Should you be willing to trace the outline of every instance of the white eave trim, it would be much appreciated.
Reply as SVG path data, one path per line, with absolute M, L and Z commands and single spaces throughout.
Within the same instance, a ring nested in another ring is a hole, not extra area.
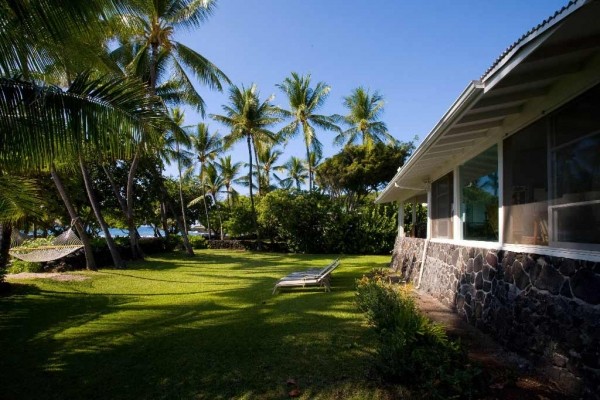
M 427 151 L 443 133 L 453 125 L 462 115 L 484 92 L 484 85 L 479 81 L 472 81 L 448 110 L 441 119 L 423 141 L 402 168 L 400 168 L 387 186 L 376 199 L 374 203 L 381 203 L 383 198 L 391 191 L 395 188 L 401 178 L 411 171 L 415 164 Z

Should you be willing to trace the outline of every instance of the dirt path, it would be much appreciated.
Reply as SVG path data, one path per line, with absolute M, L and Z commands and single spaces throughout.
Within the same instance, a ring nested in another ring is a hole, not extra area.
M 29 273 L 23 272 L 16 274 L 9 274 L 5 277 L 7 281 L 16 280 L 41 279 L 50 279 L 58 281 L 83 281 L 91 278 L 84 275 L 80 275 L 64 273 Z
M 491 394 L 487 399 L 550 400 L 568 399 L 567 395 L 560 391 L 539 372 L 535 370 L 525 358 L 506 350 L 489 336 L 485 334 L 459 317 L 454 311 L 444 305 L 428 294 L 415 290 L 415 297 L 419 308 L 429 318 L 445 326 L 450 337 L 459 338 L 463 344 L 468 350 L 469 358 L 479 363 L 492 377 Z

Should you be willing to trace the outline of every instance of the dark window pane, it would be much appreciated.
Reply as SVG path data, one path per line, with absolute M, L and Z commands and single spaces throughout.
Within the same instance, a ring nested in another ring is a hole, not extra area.
M 453 174 L 452 172 L 432 183 L 432 208 L 431 212 L 432 222 L 432 237 L 439 238 L 453 238 L 452 224 L 453 204 Z
M 463 238 L 469 240 L 498 241 L 498 169 L 497 146 L 495 145 L 468 161 L 460 167 L 461 197 L 461 216 L 463 224 Z

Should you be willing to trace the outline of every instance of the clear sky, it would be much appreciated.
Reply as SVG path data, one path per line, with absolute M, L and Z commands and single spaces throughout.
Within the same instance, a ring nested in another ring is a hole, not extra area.
M 178 32 L 176 39 L 198 51 L 225 72 L 235 85 L 257 83 L 262 99 L 275 93 L 275 105 L 287 107 L 285 96 L 275 86 L 293 71 L 303 74 L 311 73 L 313 82 L 323 81 L 331 86 L 331 92 L 321 114 L 346 114 L 341 100 L 359 86 L 378 91 L 385 97 L 385 111 L 382 118 L 392 135 L 402 141 L 412 140 L 417 135 L 420 143 L 471 80 L 478 79 L 504 50 L 526 32 L 566 4 L 567 0 L 438 0 L 426 1 L 376 0 L 220 0 L 216 12 L 200 29 L 189 32 Z M 220 93 L 197 86 L 207 105 L 207 113 L 222 114 L 221 106 L 227 102 L 227 91 Z M 333 133 L 320 131 L 316 134 L 324 145 L 324 157 L 332 156 L 341 149 L 332 145 Z M 304 157 L 303 141 L 299 138 L 289 143 L 281 160 L 281 164 L 292 155 Z M 242 143 L 231 151 L 234 160 L 247 162 L 247 148 Z M 185 124 L 194 124 L 202 121 L 200 116 L 188 109 Z M 209 119 L 208 114 L 205 121 L 222 134 L 228 133 L 227 128 Z M 173 167 L 166 172 L 175 176 Z

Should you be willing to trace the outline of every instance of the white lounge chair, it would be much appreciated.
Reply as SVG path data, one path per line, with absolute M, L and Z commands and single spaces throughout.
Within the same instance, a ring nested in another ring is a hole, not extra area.
M 340 260 L 338 258 L 322 269 L 311 269 L 304 271 L 293 272 L 282 278 L 276 283 L 273 290 L 273 294 L 277 293 L 278 290 L 283 287 L 296 287 L 317 286 L 321 286 L 325 288 L 325 291 L 330 291 L 330 277 L 333 270 L 340 264 Z

